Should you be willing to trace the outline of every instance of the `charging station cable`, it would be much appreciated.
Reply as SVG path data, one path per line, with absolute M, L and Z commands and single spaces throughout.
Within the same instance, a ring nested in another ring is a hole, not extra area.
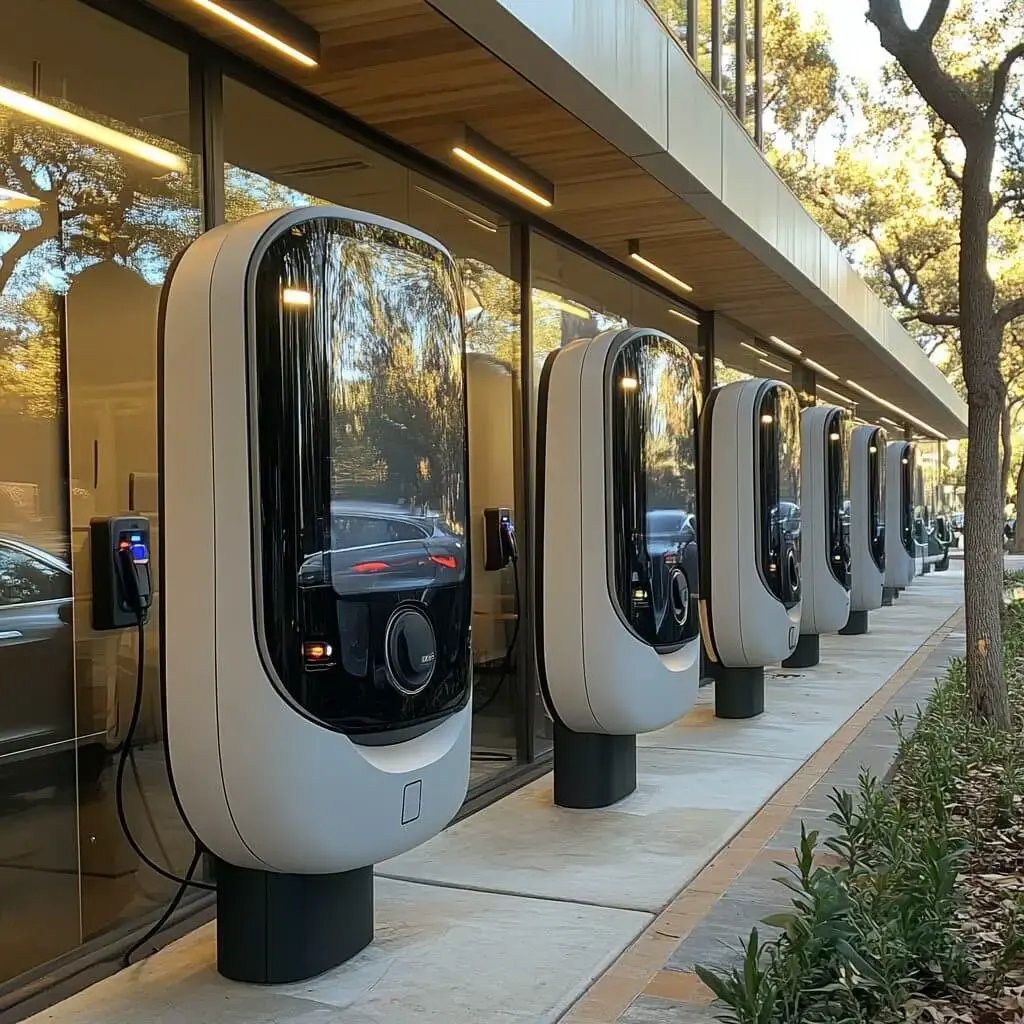
M 513 572 L 513 576 L 515 596 L 515 625 L 503 658 L 501 674 L 498 681 L 490 695 L 481 704 L 473 706 L 473 714 L 483 711 L 491 705 L 500 693 L 511 671 L 511 660 L 517 644 L 522 616 L 522 608 L 519 577 L 519 566 L 518 547 L 514 532 L 509 524 L 504 524 Z

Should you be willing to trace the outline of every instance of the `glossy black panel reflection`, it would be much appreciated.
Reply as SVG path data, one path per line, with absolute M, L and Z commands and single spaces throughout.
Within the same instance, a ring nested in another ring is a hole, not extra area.
M 886 438 L 884 432 L 878 427 L 871 435 L 868 448 L 868 471 L 870 510 L 870 516 L 868 522 L 870 548 L 873 560 L 880 571 L 885 570 L 885 523 L 886 479 L 885 464 Z
M 674 340 L 654 334 L 634 336 L 612 353 L 607 396 L 610 431 L 605 435 L 610 446 L 612 563 L 609 584 L 620 614 L 637 636 L 658 649 L 671 649 L 698 635 L 696 600 L 699 584 L 696 515 L 696 403 L 692 362 L 687 350 Z
M 262 626 L 267 654 L 283 687 L 312 717 L 349 734 L 366 734 L 424 725 L 463 706 L 469 693 L 469 594 L 466 537 L 466 457 L 462 327 L 457 278 L 450 258 L 430 244 L 390 228 L 325 217 L 302 222 L 274 240 L 252 273 L 255 437 L 258 470 L 261 547 L 257 554 L 263 602 Z M 433 633 L 432 645 L 414 644 L 395 625 L 409 609 L 425 614 Z M 434 667 L 414 680 L 405 680 L 411 656 Z
M 826 506 L 827 554 L 830 570 L 837 581 L 849 590 L 850 584 L 849 506 L 850 502 L 849 479 L 849 447 L 852 424 L 848 416 L 841 410 L 837 409 L 829 414 L 825 425 L 826 463 Z
M 791 389 L 775 382 L 763 385 L 755 403 L 755 458 L 758 471 L 758 525 L 757 548 L 760 573 L 769 590 L 787 607 L 795 606 L 801 594 L 800 412 L 797 397 Z
M 901 483 L 900 508 L 900 539 L 908 555 L 916 557 L 916 548 L 914 534 L 914 493 L 915 453 L 913 445 L 908 443 L 903 445 L 900 476 Z

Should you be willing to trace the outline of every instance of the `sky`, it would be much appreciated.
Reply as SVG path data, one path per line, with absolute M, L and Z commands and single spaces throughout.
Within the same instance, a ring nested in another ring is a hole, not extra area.
M 884 61 L 885 55 L 879 43 L 877 31 L 864 17 L 868 0 L 795 0 L 795 5 L 809 22 L 820 12 L 831 30 L 833 41 L 833 53 L 842 73 L 861 78 L 875 78 Z M 928 5 L 928 0 L 902 0 L 902 7 L 908 24 L 913 27 L 919 23 Z

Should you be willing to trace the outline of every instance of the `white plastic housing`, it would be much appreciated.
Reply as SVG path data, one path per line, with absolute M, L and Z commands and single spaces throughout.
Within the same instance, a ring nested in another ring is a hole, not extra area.
M 689 386 L 679 394 L 679 415 L 688 425 L 691 452 L 695 450 L 698 377 L 691 358 L 680 343 L 653 330 L 611 330 L 591 340 L 577 340 L 548 357 L 541 388 L 538 436 L 541 481 L 538 491 L 538 658 L 548 711 L 573 732 L 624 735 L 654 730 L 675 721 L 693 706 L 699 683 L 699 646 L 695 602 L 687 602 L 689 638 L 664 652 L 644 640 L 626 621 L 610 588 L 615 539 L 611 534 L 616 484 L 612 472 L 611 402 L 631 397 L 615 393 L 610 373 L 617 353 L 638 338 L 657 338 L 674 347 L 687 369 Z M 697 593 L 695 536 L 688 582 L 691 594 Z M 690 464 L 691 486 L 695 492 L 695 468 Z
M 796 394 L 787 383 L 759 379 L 730 383 L 712 392 L 702 414 L 701 489 L 701 626 L 709 658 L 731 668 L 758 667 L 778 663 L 792 654 L 798 642 L 801 617 L 799 590 L 800 561 L 799 544 L 795 552 L 797 596 L 787 604 L 770 590 L 762 571 L 758 537 L 761 519 L 771 514 L 764 493 L 765 483 L 778 478 L 778 467 L 770 454 L 763 451 L 758 440 L 763 404 L 771 390 L 779 391 L 788 410 L 789 443 L 799 461 L 800 427 Z
M 912 489 L 914 446 L 909 441 L 889 441 L 886 449 L 885 586 L 891 588 L 905 588 L 911 583 L 916 573 L 916 545 L 912 535 L 913 511 L 913 496 Z
M 800 630 L 802 634 L 824 634 L 838 632 L 849 619 L 850 595 L 848 587 L 848 551 L 844 538 L 831 538 L 830 521 L 841 520 L 844 482 L 834 491 L 829 482 L 830 460 L 839 460 L 837 468 L 844 477 L 848 470 L 845 457 L 844 411 L 834 406 L 817 406 L 803 410 L 801 415 L 802 579 L 803 587 Z
M 264 213 L 208 232 L 187 249 L 174 273 L 165 296 L 162 405 L 164 515 L 163 604 L 167 745 L 176 796 L 188 824 L 200 841 L 222 860 L 247 868 L 294 873 L 339 872 L 373 864 L 412 848 L 443 829 L 460 807 L 469 781 L 470 705 L 415 738 L 383 745 L 362 745 L 308 717 L 272 681 L 256 646 L 252 518 L 248 321 L 254 309 L 250 270 L 272 241 L 304 222 L 326 216 L 388 227 L 443 249 L 420 233 L 377 217 L 335 207 Z
M 850 456 L 851 490 L 849 523 L 851 558 L 851 609 L 857 612 L 874 610 L 881 607 L 885 577 L 885 537 L 879 545 L 875 540 L 877 528 L 885 529 L 885 476 L 887 471 L 885 430 L 879 427 L 862 425 L 855 428 L 852 435 Z M 872 472 L 872 458 L 877 460 L 874 478 Z

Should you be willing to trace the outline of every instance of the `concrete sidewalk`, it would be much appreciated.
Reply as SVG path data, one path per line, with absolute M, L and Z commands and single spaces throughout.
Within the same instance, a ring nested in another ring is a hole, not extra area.
M 214 972 L 214 925 L 206 925 L 143 962 L 32 1018 L 64 1024 L 180 1024 L 209 1021 L 375 1024 L 478 1024 L 485 1022 L 546 1022 L 558 1020 L 639 935 L 650 935 L 649 926 L 746 823 L 814 757 L 839 757 L 841 741 L 828 742 L 881 688 L 905 675 L 908 658 L 917 664 L 951 627 L 947 623 L 962 604 L 962 566 L 955 562 L 949 572 L 920 578 L 892 607 L 873 613 L 870 636 L 822 638 L 822 663 L 813 670 L 769 673 L 765 715 L 745 723 L 715 720 L 711 690 L 702 691 L 698 707 L 677 724 L 641 739 L 638 792 L 607 811 L 570 811 L 553 807 L 548 776 L 450 828 L 422 847 L 378 867 L 376 942 L 351 962 L 309 982 L 269 989 L 226 982 Z M 667 958 L 655 959 L 609 973 L 570 1014 L 572 1021 L 616 1020 Z

